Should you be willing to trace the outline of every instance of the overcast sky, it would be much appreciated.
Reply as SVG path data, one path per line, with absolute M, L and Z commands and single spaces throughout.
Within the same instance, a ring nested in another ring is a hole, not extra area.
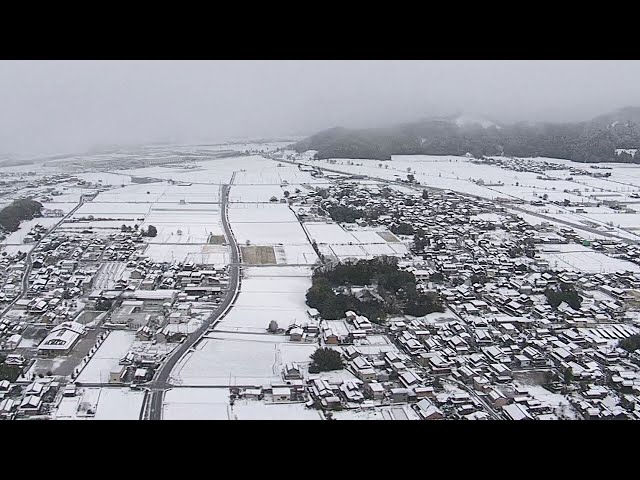
M 0 61 L 0 153 L 11 152 L 26 154 L 69 153 L 109 144 L 141 144 L 157 141 L 191 142 L 224 140 L 237 137 L 304 135 L 335 126 L 355 127 L 380 126 L 426 117 L 465 112 L 503 121 L 526 120 L 582 120 L 628 105 L 640 106 L 640 61 L 477 61 Z

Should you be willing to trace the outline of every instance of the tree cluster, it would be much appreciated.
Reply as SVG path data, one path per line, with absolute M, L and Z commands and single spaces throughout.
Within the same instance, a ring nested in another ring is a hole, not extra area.
M 112 304 L 112 302 L 110 299 L 101 297 L 96 300 L 95 305 L 95 310 L 100 311 L 107 311 L 111 308 Z
M 556 289 L 552 289 L 550 288 L 545 291 L 545 295 L 549 304 L 555 309 L 563 302 L 567 303 L 572 309 L 577 310 L 579 309 L 583 300 L 573 286 L 564 284 L 560 284 L 560 288 Z
M 20 223 L 24 220 L 30 220 L 41 215 L 42 204 L 36 201 L 29 199 L 14 200 L 12 203 L 0 210 L 0 227 L 9 232 L 14 232 L 18 230 Z
M 416 316 L 422 316 L 437 311 L 444 311 L 437 295 L 430 293 L 424 294 L 417 291 L 415 277 L 412 273 L 398 269 L 396 257 L 378 257 L 371 260 L 361 260 L 355 263 L 341 263 L 329 268 L 317 269 L 314 273 L 311 287 L 306 294 L 307 304 L 311 307 L 316 308 L 324 319 L 338 319 L 343 317 L 345 312 L 351 310 L 366 316 L 373 321 L 381 322 L 390 314 L 403 313 Z M 363 286 L 375 286 L 377 297 L 360 299 L 340 287 Z
M 631 353 L 639 349 L 640 349 L 640 335 L 636 334 L 624 339 L 619 341 L 619 346 L 627 351 Z
M 318 348 L 310 357 L 312 361 L 309 368 L 309 373 L 317 373 L 327 371 L 339 370 L 343 368 L 343 362 L 339 352 L 330 348 Z

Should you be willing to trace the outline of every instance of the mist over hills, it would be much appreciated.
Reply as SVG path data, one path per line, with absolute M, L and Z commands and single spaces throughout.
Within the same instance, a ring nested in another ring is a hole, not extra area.
M 487 155 L 502 155 L 526 157 L 548 157 L 572 160 L 578 162 L 619 162 L 640 163 L 640 155 L 619 151 L 623 149 L 635 149 L 640 147 L 640 107 L 624 107 L 616 111 L 598 116 L 588 121 L 559 123 L 543 122 L 520 122 L 509 124 L 500 124 L 484 118 L 460 114 L 442 118 L 427 118 L 390 127 L 363 129 L 351 129 L 336 127 L 320 132 L 293 145 L 296 151 L 317 150 L 319 158 L 368 158 L 384 160 L 396 154 L 464 155 L 469 152 L 476 157 Z

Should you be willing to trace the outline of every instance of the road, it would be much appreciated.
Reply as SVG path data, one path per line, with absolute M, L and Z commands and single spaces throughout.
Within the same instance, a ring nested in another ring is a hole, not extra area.
M 34 244 L 32 249 L 30 249 L 25 258 L 25 271 L 22 279 L 21 288 L 21 292 L 0 314 L 0 319 L 12 308 L 15 303 L 26 295 L 28 288 L 28 281 L 32 266 L 32 252 L 36 250 L 43 240 L 57 228 L 61 224 L 77 211 L 84 203 L 84 195 L 81 195 L 79 203 L 68 213 L 55 224 Z
M 221 199 L 222 222 L 226 238 L 231 248 L 231 258 L 229 274 L 229 288 L 223 300 L 220 304 L 197 330 L 186 338 L 184 342 L 172 352 L 171 356 L 162 365 L 156 373 L 154 380 L 147 386 L 151 392 L 148 398 L 149 406 L 149 420 L 161 420 L 164 392 L 171 387 L 168 380 L 171 372 L 179 360 L 199 341 L 209 328 L 224 317 L 234 302 L 239 292 L 240 278 L 240 260 L 239 249 L 228 221 L 228 211 L 229 185 L 223 185 Z

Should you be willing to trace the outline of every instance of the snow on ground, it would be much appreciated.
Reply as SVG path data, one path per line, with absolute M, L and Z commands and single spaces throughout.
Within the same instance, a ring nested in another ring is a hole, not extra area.
M 319 244 L 347 244 L 354 241 L 354 236 L 342 228 L 339 224 L 333 223 L 305 223 L 304 226 L 308 232 L 311 239 L 316 241 Z
M 292 245 L 274 246 L 274 252 L 277 264 L 288 265 L 312 265 L 320 261 L 317 254 L 311 245 L 307 243 L 302 245 Z
M 308 240 L 300 224 L 296 222 L 280 223 L 276 226 L 272 223 L 267 221 L 260 223 L 245 223 L 231 222 L 231 227 L 237 242 L 241 245 L 247 244 L 247 240 L 251 245 L 275 245 L 279 244 L 288 245 L 300 245 L 309 244 Z
M 165 393 L 164 398 L 162 420 L 228 420 L 230 417 L 229 397 L 230 393 L 228 388 L 173 388 Z
M 54 197 L 54 201 L 50 202 L 41 202 L 44 209 L 56 210 L 55 209 L 61 210 L 65 213 L 69 212 L 79 204 L 76 202 L 58 202 L 56 197 Z
M 135 333 L 127 331 L 117 330 L 111 332 L 104 342 L 100 346 L 97 351 L 81 372 L 77 379 L 78 383 L 108 383 L 110 372 L 118 369 L 120 359 L 124 357 L 131 347 L 135 339 Z
M 262 185 L 258 184 L 240 185 L 234 183 L 229 193 L 229 202 L 233 203 L 236 202 L 255 203 L 264 202 L 269 202 L 272 197 L 275 197 L 279 200 L 284 198 L 284 192 L 288 187 L 281 187 L 279 184 L 275 185 Z
M 94 183 L 104 185 L 112 185 L 116 186 L 127 185 L 131 184 L 131 177 L 128 175 L 108 173 L 106 172 L 94 172 L 92 173 L 83 173 L 75 174 L 75 176 L 84 180 Z
M 298 221 L 294 213 L 287 204 L 277 203 L 254 204 L 248 203 L 234 203 L 229 205 L 229 221 L 234 224 L 239 223 L 269 222 L 274 223 L 286 222 L 297 223 Z
M 141 391 L 133 391 L 128 388 L 110 387 L 99 388 L 95 387 L 78 389 L 78 395 L 71 397 L 62 397 L 54 416 L 57 419 L 68 420 L 139 420 L 145 394 Z
M 276 321 L 281 328 L 285 328 L 294 323 L 301 323 L 307 320 L 307 308 L 305 296 L 311 285 L 311 272 L 310 268 L 294 267 L 250 267 L 245 270 L 240 292 L 235 304 L 226 317 L 219 324 L 221 329 L 228 330 L 238 328 L 242 330 L 257 331 L 265 331 L 272 320 Z
M 600 273 L 623 272 L 627 271 L 636 272 L 640 272 L 640 266 L 627 261 L 611 257 L 578 244 L 572 245 L 558 244 L 560 245 L 547 245 L 543 246 L 543 250 L 540 254 L 540 257 L 547 260 L 552 268 L 565 269 L 588 273 Z
M 74 214 L 74 218 L 85 217 L 92 215 L 95 217 L 106 218 L 113 216 L 116 218 L 123 214 L 139 217 L 143 217 L 149 213 L 150 209 L 150 205 L 147 203 L 136 203 L 114 202 L 105 203 L 91 202 L 86 202 Z
M 233 419 L 240 420 L 322 420 L 323 418 L 318 410 L 307 408 L 304 403 L 283 403 L 271 404 L 266 402 L 253 400 L 240 400 L 235 402 L 232 411 Z
M 401 405 L 396 406 L 391 406 L 367 408 L 362 408 L 333 412 L 333 419 L 338 420 L 418 420 L 419 416 L 414 410 L 407 406 Z
M 519 387 L 526 388 L 529 394 L 530 395 L 541 402 L 550 406 L 558 417 L 572 419 L 576 419 L 580 418 L 575 410 L 566 396 L 551 392 L 538 385 L 530 385 L 519 382 L 514 382 L 515 385 Z
M 314 353 L 317 348 L 316 344 L 303 343 L 297 342 L 292 342 L 288 343 L 282 343 L 278 346 L 280 354 L 280 359 L 283 364 L 294 362 L 300 364 L 310 363 L 311 361 L 310 356 Z
M 217 265 L 225 265 L 229 263 L 229 253 L 226 246 L 220 245 L 184 244 L 179 245 L 170 244 L 149 244 L 143 255 L 155 262 L 169 262 L 171 263 L 175 261 L 200 264 Z
M 20 252 L 27 253 L 32 250 L 35 244 L 23 244 L 21 245 L 0 245 L 1 252 L 7 252 L 7 255 L 12 255 L 16 254 Z
M 41 217 L 28 220 L 22 221 L 18 230 L 10 234 L 2 243 L 9 245 L 23 245 L 23 240 L 30 230 L 38 224 L 42 225 L 44 227 L 48 228 L 60 222 L 61 218 L 57 217 Z
M 408 252 L 406 245 L 402 243 L 390 232 L 384 228 L 378 228 L 374 229 L 353 227 L 348 230 L 335 223 L 313 223 L 303 224 L 310 238 L 319 244 L 319 249 L 323 255 L 340 259 L 352 258 L 365 259 L 380 255 L 403 256 Z M 395 239 L 395 242 L 388 242 Z
M 140 416 L 145 394 L 141 391 L 133 391 L 128 388 L 102 388 L 99 399 L 95 416 L 95 420 L 138 420 Z
M 260 385 L 281 380 L 281 365 L 278 359 L 277 341 L 282 341 L 283 337 L 278 337 L 266 334 L 262 335 L 248 335 L 236 333 L 226 338 L 217 338 L 219 334 L 213 334 L 217 337 L 207 337 L 196 347 L 194 352 L 184 357 L 176 366 L 171 375 L 177 385 L 208 385 L 212 386 L 245 385 Z M 260 337 L 257 342 L 255 337 Z

